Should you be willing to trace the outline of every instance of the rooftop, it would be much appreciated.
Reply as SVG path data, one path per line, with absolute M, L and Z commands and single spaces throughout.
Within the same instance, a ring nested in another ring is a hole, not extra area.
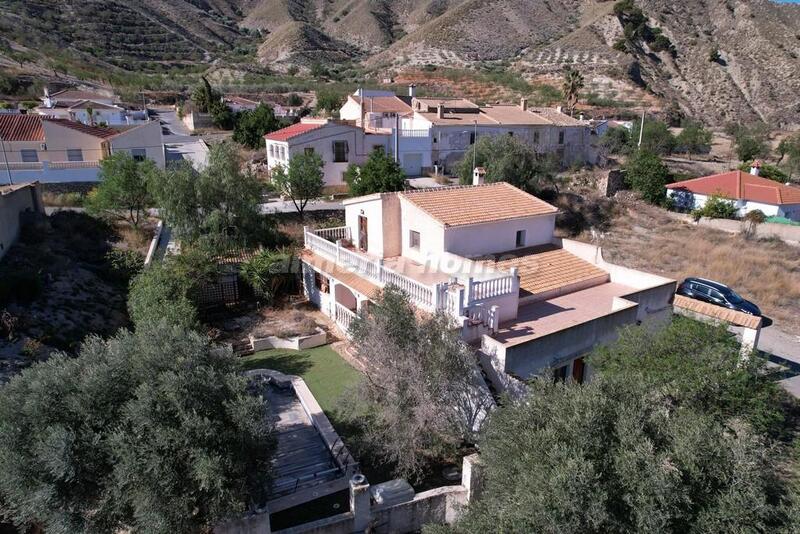
M 42 116 L 29 114 L 0 114 L 0 137 L 5 142 L 26 141 L 37 142 L 41 142 L 45 140 L 44 131 L 42 127 Z
M 786 204 L 800 204 L 800 188 L 787 185 L 742 171 L 738 170 L 725 173 L 713 175 L 667 184 L 667 189 L 684 189 L 697 194 L 708 195 L 719 195 L 729 199 L 751 201 L 777 205 Z
M 378 96 L 372 97 L 368 96 L 363 98 L 365 112 L 388 113 L 404 113 L 411 112 L 411 106 L 398 96 Z M 352 95 L 348 97 L 356 103 L 360 105 L 362 98 L 358 96 Z
M 94 110 L 105 109 L 120 110 L 121 108 L 115 105 L 110 105 L 90 100 L 83 100 L 69 106 L 69 109 L 86 109 L 90 108 Z
M 494 183 L 474 186 L 461 186 L 403 192 L 399 195 L 447 227 L 461 226 L 531 217 L 557 213 L 557 208 L 505 182 Z
M 549 295 L 606 283 L 609 279 L 609 274 L 600 268 L 555 245 L 545 245 L 516 250 L 501 254 L 497 254 L 493 263 L 498 269 L 507 270 L 517 267 L 520 278 L 520 297 L 538 296 Z
M 754 329 L 759 327 L 762 321 L 761 317 L 726 308 L 676 294 L 674 298 L 674 307 L 686 310 L 706 316 L 735 325 L 741 326 Z
M 517 318 L 502 324 L 494 338 L 508 347 L 524 343 L 598 319 L 617 312 L 635 307 L 637 303 L 618 300 L 638 290 L 616 283 L 606 283 L 597 286 L 563 295 L 542 301 L 520 306 Z
M 365 278 L 354 273 L 350 270 L 344 267 L 338 266 L 334 261 L 328 260 L 317 254 L 307 249 L 303 249 L 300 254 L 300 258 L 305 262 L 322 271 L 328 274 L 343 284 L 370 298 L 374 298 L 378 296 L 380 292 L 380 287 Z
M 55 93 L 51 93 L 49 97 L 59 100 L 64 101 L 75 100 L 73 101 L 84 100 L 114 100 L 115 96 L 109 96 L 102 94 L 88 91 L 67 89 Z
M 268 140 L 277 141 L 286 141 L 290 139 L 323 127 L 329 123 L 325 122 L 300 122 L 267 134 L 263 137 Z
M 86 125 L 78 122 L 65 119 L 47 118 L 43 118 L 49 122 L 57 124 L 60 126 L 101 139 L 106 139 L 117 135 L 121 133 L 121 131 L 117 129 L 106 127 Z

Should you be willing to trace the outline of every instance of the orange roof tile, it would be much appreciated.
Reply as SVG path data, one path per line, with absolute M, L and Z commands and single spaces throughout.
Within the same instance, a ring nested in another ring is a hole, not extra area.
M 400 196 L 406 199 L 436 220 L 446 226 L 460 226 L 531 217 L 557 213 L 557 208 L 505 182 L 498 182 L 475 186 L 462 186 L 402 192 Z
M 363 97 L 364 112 L 389 113 L 402 113 L 411 112 L 411 107 L 405 102 L 397 96 L 379 96 L 375 97 Z M 348 97 L 358 104 L 362 101 L 361 97 L 353 95 Z
M 377 298 L 381 290 L 380 287 L 340 266 L 336 265 L 334 261 L 328 260 L 306 249 L 299 254 L 301 260 L 352 289 L 371 299 Z
M 498 268 L 505 270 L 517 267 L 520 278 L 520 287 L 522 291 L 534 295 L 548 294 L 558 290 L 579 287 L 584 288 L 590 285 L 598 285 L 609 281 L 609 274 L 600 268 L 555 245 L 545 245 L 516 250 L 496 255 L 492 263 Z
M 684 189 L 697 194 L 708 195 L 713 195 L 717 194 L 726 198 L 737 200 L 744 200 L 778 205 L 785 204 L 800 204 L 800 188 L 786 185 L 736 169 L 736 171 L 702 177 L 673 183 L 667 185 L 667 189 Z
M 23 115 L 19 114 L 0 114 L 0 137 L 4 142 L 25 141 L 36 141 L 40 142 L 45 140 L 44 131 L 42 127 L 42 121 L 43 117 L 39 115 L 27 114 Z
M 267 134 L 263 137 L 268 140 L 277 141 L 286 141 L 292 138 L 320 128 L 328 124 L 324 122 L 314 123 L 308 123 L 300 122 Z
M 758 328 L 761 324 L 762 318 L 734 310 L 715 305 L 680 295 L 675 295 L 673 305 L 676 307 L 732 324 L 754 329 Z
M 106 139 L 117 135 L 121 133 L 121 131 L 113 128 L 96 126 L 91 126 L 78 122 L 66 119 L 52 118 L 48 117 L 43 120 L 57 124 L 60 126 L 102 139 Z

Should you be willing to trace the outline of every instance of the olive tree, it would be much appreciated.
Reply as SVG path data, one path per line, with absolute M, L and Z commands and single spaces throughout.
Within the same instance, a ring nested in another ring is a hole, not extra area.
M 128 152 L 118 152 L 102 160 L 100 170 L 98 187 L 87 197 L 87 209 L 92 213 L 115 219 L 124 220 L 130 223 L 134 228 L 138 227 L 147 209 L 152 206 L 151 184 L 158 179 L 160 171 L 152 160 L 135 161 Z
M 278 166 L 271 170 L 271 180 L 278 190 L 290 198 L 302 219 L 304 215 L 304 210 L 310 200 L 321 197 L 324 186 L 323 160 L 317 153 L 303 153 L 294 155 L 290 158 L 288 166 Z
M 19 525 L 38 525 L 48 532 L 78 533 L 123 531 L 163 533 L 208 531 L 222 519 L 243 514 L 252 504 L 264 502 L 269 480 L 269 462 L 275 442 L 265 400 L 248 392 L 246 379 L 238 374 L 238 365 L 230 353 L 211 348 L 205 337 L 164 322 L 132 333 L 123 331 L 106 341 L 96 337 L 87 338 L 76 357 L 59 354 L 22 372 L 0 389 L 0 497 L 5 515 Z

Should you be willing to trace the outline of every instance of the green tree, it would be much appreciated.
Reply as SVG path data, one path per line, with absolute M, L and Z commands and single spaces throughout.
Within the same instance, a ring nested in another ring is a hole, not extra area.
M 246 110 L 239 113 L 233 133 L 233 140 L 242 145 L 252 149 L 262 148 L 264 144 L 263 136 L 268 133 L 276 130 L 280 128 L 280 122 L 277 120 L 271 107 L 263 103 L 253 110 Z
M 535 153 L 531 146 L 515 137 L 505 135 L 493 136 L 480 136 L 477 141 L 467 151 L 458 165 L 458 173 L 462 184 L 472 184 L 473 168 L 473 160 L 476 166 L 486 169 L 485 182 L 507 182 L 521 189 L 531 193 L 536 193 L 547 183 L 553 183 L 558 164 L 552 159 Z
M 159 179 L 160 170 L 156 167 L 153 161 L 148 159 L 139 162 L 126 152 L 117 152 L 102 160 L 98 186 L 86 199 L 86 208 L 92 213 L 128 221 L 137 229 L 142 218 L 148 208 L 152 206 L 153 200 L 150 190 L 153 182 Z
M 280 297 L 294 292 L 299 286 L 298 274 L 299 270 L 294 254 L 287 247 L 273 250 L 264 249 L 240 265 L 240 275 L 244 281 L 248 283 L 258 295 L 269 303 Z
M 761 122 L 748 125 L 732 125 L 727 129 L 728 133 L 732 135 L 737 157 L 744 162 L 751 161 L 758 158 L 765 158 L 769 156 L 768 136 L 769 132 L 767 126 Z
M 778 162 L 779 166 L 783 161 L 783 166 L 789 173 L 788 177 L 790 178 L 795 174 L 800 172 L 800 133 L 796 133 L 781 140 L 777 148 L 779 156 Z
M 786 183 L 790 177 L 780 167 L 762 162 L 759 168 L 759 176 L 771 180 L 781 183 Z M 738 169 L 744 172 L 750 172 L 755 162 L 754 161 L 750 161 L 741 164 Z
M 632 155 L 625 166 L 625 181 L 630 188 L 641 193 L 644 200 L 653 204 L 660 205 L 666 201 L 666 191 L 665 186 L 669 181 L 670 176 L 667 168 L 656 154 L 645 150 L 639 150 Z
M 303 153 L 292 156 L 287 167 L 277 166 L 271 170 L 271 180 L 275 187 L 291 199 L 302 219 L 304 215 L 304 209 L 309 201 L 321 196 L 324 186 L 323 160 L 317 153 Z
M 563 77 L 562 92 L 565 103 L 571 117 L 573 115 L 575 107 L 578 102 L 580 92 L 584 86 L 584 79 L 581 73 L 576 69 L 572 67 L 568 67 L 564 69 Z
M 690 122 L 684 126 L 683 130 L 676 139 L 676 147 L 690 155 L 690 159 L 693 154 L 699 154 L 706 153 L 711 150 L 712 132 L 704 128 L 700 123 L 694 122 Z
M 250 172 L 242 172 L 239 157 L 234 147 L 229 142 L 211 146 L 208 165 L 198 172 L 186 161 L 159 175 L 153 186 L 154 195 L 160 207 L 162 217 L 183 241 L 190 243 L 204 242 L 210 244 L 234 241 L 247 246 L 264 245 L 274 245 L 277 240 L 277 233 L 271 220 L 259 211 L 262 200 L 263 184 Z
M 337 115 L 345 100 L 345 96 L 343 93 L 327 88 L 323 88 L 317 91 L 317 101 L 315 109 L 317 113 L 325 113 L 333 116 Z
M 766 362 L 756 355 L 744 359 L 740 353 L 740 345 L 724 326 L 714 326 L 676 315 L 664 328 L 653 330 L 643 327 L 628 327 L 620 333 L 618 341 L 606 347 L 597 349 L 588 362 L 604 378 L 641 384 L 645 390 L 658 390 L 679 405 L 713 416 L 719 421 L 744 419 L 760 434 L 779 435 L 784 423 L 782 404 L 785 395 L 765 371 Z
M 131 281 L 128 300 L 128 309 L 131 320 L 136 327 L 158 324 L 163 320 L 187 329 L 196 329 L 199 325 L 196 307 L 190 296 L 194 281 L 168 263 L 156 262 L 141 272 Z
M 711 195 L 706 201 L 703 207 L 693 210 L 692 214 L 697 221 L 702 217 L 728 219 L 736 219 L 738 211 L 733 201 L 717 195 Z
M 210 108 L 214 102 L 218 102 L 221 97 L 220 93 L 213 89 L 207 79 L 203 76 L 201 79 L 201 83 L 196 86 L 192 93 L 191 98 L 192 101 L 197 110 L 202 113 L 206 113 L 210 112 Z
M 626 127 L 612 127 L 607 130 L 600 139 L 600 146 L 604 149 L 607 154 L 625 154 L 629 152 L 631 143 L 631 133 Z
M 19 525 L 38 524 L 48 532 L 92 533 L 122 531 L 162 533 L 208 531 L 221 520 L 244 513 L 252 503 L 264 502 L 269 480 L 269 462 L 274 445 L 273 432 L 264 399 L 247 391 L 247 384 L 230 353 L 211 348 L 206 337 L 165 323 L 133 333 L 123 331 L 107 341 L 90 336 L 75 357 L 59 354 L 22 372 L 0 389 L 0 493 L 5 515 Z
M 670 132 L 666 123 L 652 119 L 646 119 L 644 122 L 641 149 L 659 155 L 667 155 L 672 153 L 675 148 L 676 142 L 675 136 Z M 641 121 L 635 121 L 631 133 L 631 142 L 634 147 L 638 146 L 641 128 Z
M 372 454 L 393 466 L 395 475 L 418 480 L 432 462 L 451 456 L 462 444 L 474 443 L 476 423 L 481 420 L 492 401 L 487 388 L 479 386 L 480 376 L 472 349 L 462 341 L 457 330 L 452 328 L 451 320 L 444 312 L 418 319 L 415 309 L 404 292 L 389 285 L 371 306 L 354 320 L 351 329 L 355 350 L 361 354 L 369 354 L 371 365 L 365 372 L 366 377 L 344 402 L 343 413 L 347 420 L 359 430 L 362 437 L 360 446 L 366 454 Z
M 711 416 L 674 401 L 656 385 L 650 389 L 635 382 L 598 379 L 583 387 L 535 379 L 525 400 L 506 403 L 493 413 L 482 433 L 480 447 L 485 479 L 479 498 L 469 503 L 466 513 L 452 528 L 432 528 L 426 532 L 536 532 L 559 533 L 644 532 L 691 533 L 718 532 L 789 532 L 793 527 L 779 496 L 786 488 L 776 475 L 775 459 L 759 438 L 746 428 L 731 428 Z
M 350 165 L 344 176 L 344 180 L 348 184 L 351 194 L 358 196 L 381 192 L 403 191 L 407 185 L 406 176 L 399 164 L 382 150 L 374 150 L 363 165 Z

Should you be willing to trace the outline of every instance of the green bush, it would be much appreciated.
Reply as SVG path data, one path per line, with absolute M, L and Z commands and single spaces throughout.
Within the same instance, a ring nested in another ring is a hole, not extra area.
M 264 298 L 269 302 L 296 291 L 299 286 L 295 258 L 292 252 L 287 247 L 275 250 L 262 250 L 252 258 L 242 264 L 240 268 L 240 275 L 244 281 L 249 284 L 257 295 Z
M 702 217 L 728 219 L 737 219 L 737 209 L 732 201 L 716 195 L 711 195 L 702 208 L 695 209 L 692 213 L 695 219 Z
M 144 268 L 144 258 L 142 254 L 134 250 L 113 249 L 105 255 L 109 265 L 109 275 L 111 279 L 126 284 Z
M 158 263 L 152 265 L 140 273 L 131 281 L 128 300 L 128 308 L 130 317 L 137 329 L 143 326 L 157 324 L 162 321 L 185 328 L 198 328 L 197 308 L 189 297 L 192 286 L 192 282 L 189 277 L 174 268 L 170 264 Z
M 667 168 L 662 162 L 659 156 L 645 150 L 639 150 L 631 157 L 626 165 L 625 181 L 630 188 L 641 193 L 643 199 L 653 204 L 662 205 L 666 202 L 666 191 L 665 186 L 669 181 L 670 176 Z
M 777 166 L 761 162 L 759 176 L 765 178 L 781 183 L 785 183 L 789 181 L 789 176 L 779 168 Z M 740 165 L 739 170 L 746 172 L 750 172 L 753 163 L 747 163 L 747 162 Z

